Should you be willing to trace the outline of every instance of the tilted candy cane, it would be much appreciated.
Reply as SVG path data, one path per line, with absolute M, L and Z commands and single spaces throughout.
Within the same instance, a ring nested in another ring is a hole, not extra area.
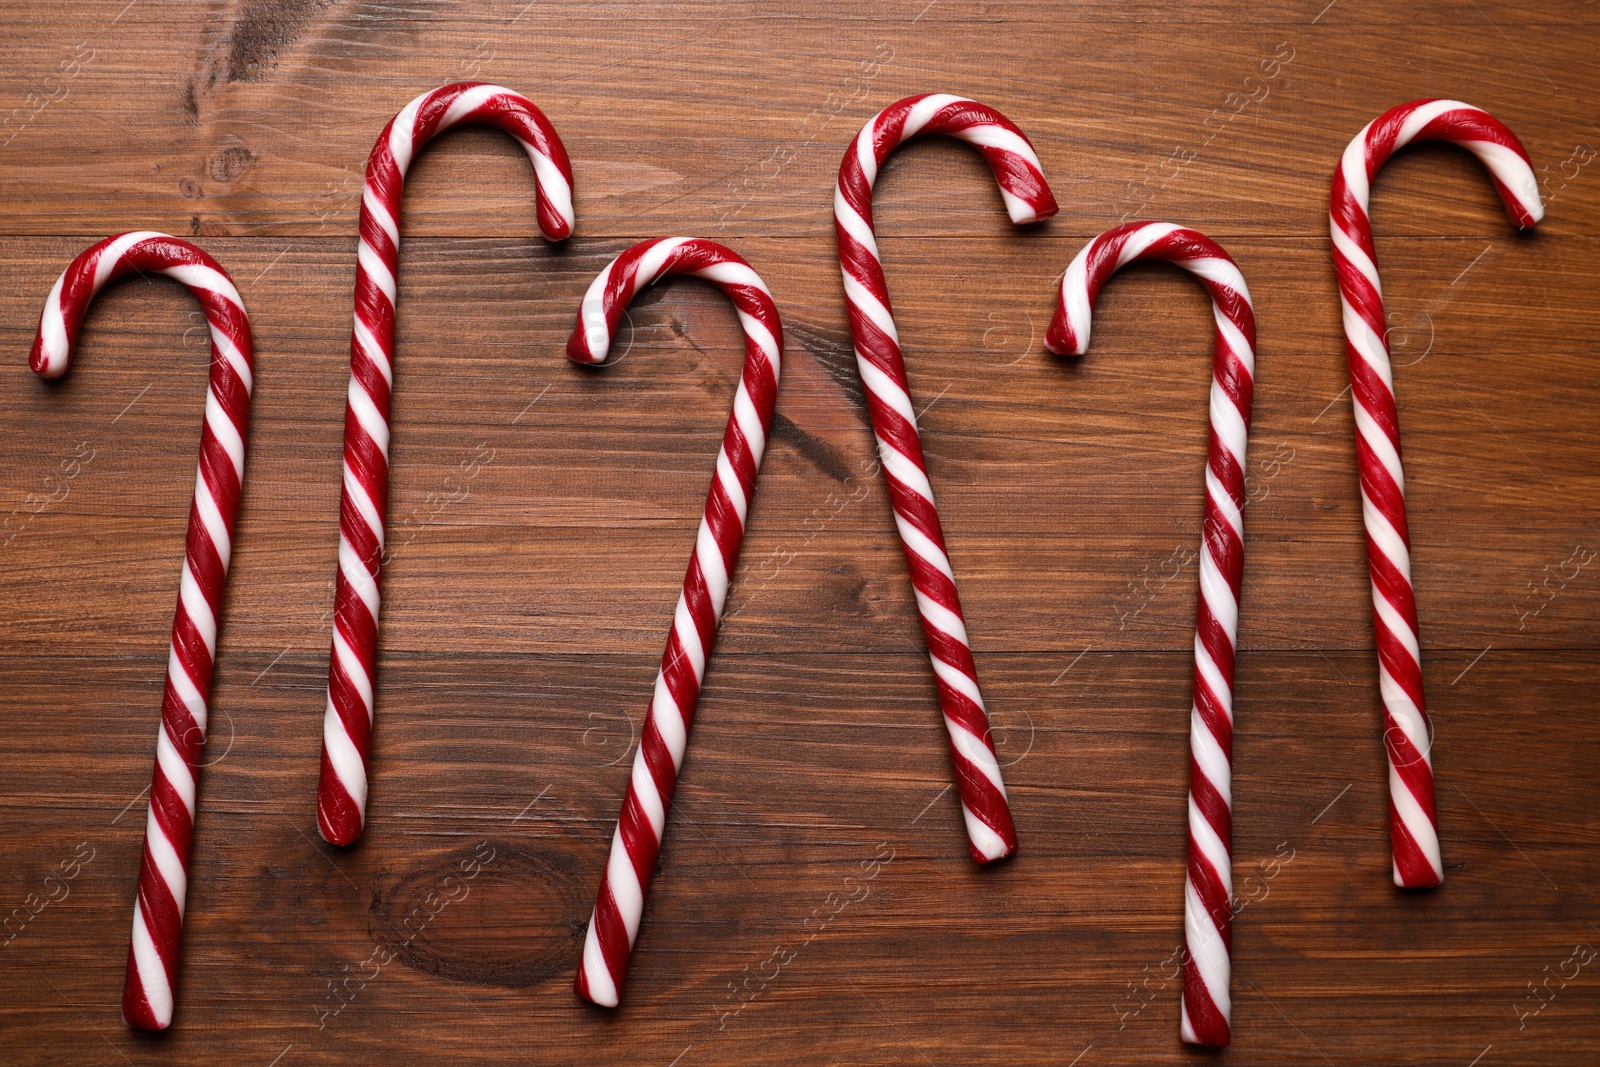
M 1484 111 L 1453 100 L 1423 100 L 1395 107 L 1367 126 L 1348 146 L 1333 177 L 1330 204 L 1332 248 L 1340 292 L 1353 406 L 1382 701 L 1385 709 L 1385 745 L 1389 768 L 1391 838 L 1394 882 L 1403 887 L 1439 886 L 1443 873 L 1437 830 L 1430 738 L 1420 661 L 1420 636 L 1412 581 L 1399 426 L 1386 335 L 1386 323 L 1369 214 L 1370 186 L 1377 173 L 1394 152 L 1413 142 L 1443 139 L 1468 149 L 1486 166 L 1514 224 L 1527 229 L 1543 218 L 1543 207 L 1528 156 L 1516 135 Z
M 945 134 L 975 145 L 989 164 L 1012 222 L 1019 225 L 1050 218 L 1058 210 L 1033 148 L 1021 131 L 999 112 L 973 101 L 939 93 L 905 98 L 880 112 L 855 137 L 841 162 L 835 198 L 836 235 L 853 342 L 881 460 L 935 676 L 972 856 L 980 864 L 1014 854 L 1017 840 L 979 686 L 959 598 L 929 480 L 873 226 L 872 191 L 882 163 L 903 142 L 922 135 Z
M 1242 514 L 1245 501 L 1246 452 L 1254 386 L 1255 317 L 1245 280 L 1225 250 L 1198 231 L 1158 222 L 1134 222 L 1106 231 L 1079 253 L 1063 276 L 1057 311 L 1047 334 L 1047 348 L 1061 355 L 1082 355 L 1089 345 L 1091 314 L 1103 285 L 1118 269 L 1135 260 L 1166 260 L 1189 271 L 1201 281 L 1212 298 L 1215 333 L 1204 522 L 1201 544 L 1190 733 L 1189 855 L 1185 897 L 1185 947 L 1181 1034 L 1185 1042 L 1219 1047 L 1229 1044 L 1232 894 L 1231 887 L 1231 759 L 1233 728 L 1233 682 L 1244 548 Z
M 201 755 L 205 739 L 216 646 L 243 477 L 253 375 L 251 331 L 242 301 L 229 276 L 208 254 L 190 243 L 160 233 L 132 232 L 105 239 L 79 255 L 58 279 L 47 300 L 30 357 L 32 370 L 51 380 L 65 374 L 90 300 L 111 280 L 134 271 L 165 274 L 181 283 L 200 301 L 209 325 L 213 345 L 197 475 L 171 641 L 123 998 L 122 1015 L 130 1027 L 163 1030 L 172 1022 Z
M 601 1006 L 617 1006 L 654 869 L 698 701 L 700 688 L 744 535 L 746 517 L 774 413 L 781 364 L 782 330 L 777 309 L 764 282 L 742 258 L 719 243 L 691 237 L 643 241 L 621 254 L 597 276 L 586 294 L 566 352 L 576 363 L 600 364 L 606 357 L 616 327 L 635 294 L 659 278 L 682 273 L 704 279 L 720 287 L 734 303 L 746 339 L 744 367 L 728 421 L 696 541 L 664 653 L 575 982 L 577 995 Z
M 544 114 L 522 95 L 494 84 L 456 83 L 422 94 L 400 111 L 383 130 L 369 158 L 362 200 L 349 390 L 345 426 L 339 557 L 317 817 L 320 834 L 332 844 L 351 844 L 364 826 L 375 699 L 381 576 L 388 483 L 389 418 L 394 375 L 394 332 L 400 213 L 405 173 L 414 157 L 433 136 L 450 127 L 468 123 L 494 125 L 515 137 L 531 159 L 536 177 L 538 226 L 547 241 L 567 238 L 574 226 L 571 168 L 563 144 Z

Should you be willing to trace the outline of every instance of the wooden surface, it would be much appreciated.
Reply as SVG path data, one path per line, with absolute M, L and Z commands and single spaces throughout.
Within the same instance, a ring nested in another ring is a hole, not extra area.
M 1600 475 L 1595 462 L 1600 320 L 1600 56 L 1594 3 L 1138 3 L 611 3 L 88 0 L 0 9 L 0 339 L 0 603 L 0 906 L 0 1060 L 19 1063 L 1040 1064 L 1593 1064 L 1600 1033 L 1596 674 L 1600 667 Z M 58 271 L 94 238 L 137 227 L 197 236 L 239 282 L 259 342 L 255 424 L 218 668 L 174 1030 L 157 1038 L 124 1030 L 117 1007 L 205 371 L 197 308 L 174 284 L 132 280 L 97 301 L 72 375 L 46 387 L 24 360 L 42 301 Z M 1168 268 L 1137 269 L 1108 288 L 1088 358 L 1064 362 L 1041 351 L 1055 277 L 1088 238 L 1127 215 L 1191 223 L 1227 245 L 1252 283 L 1261 333 L 1237 698 L 1235 1046 L 1217 1057 L 1180 1047 L 1171 956 L 1181 937 L 1186 723 L 1209 339 L 1201 290 Z M 560 350 L 588 279 L 632 240 L 677 233 L 724 239 L 766 275 L 785 318 L 788 350 L 775 432 L 622 1009 L 609 1014 L 576 1001 L 570 979 L 737 371 L 737 327 L 723 299 L 698 283 L 669 283 L 635 305 L 621 365 L 598 373 L 570 366 Z M 879 107 L 919 90 L 966 93 L 1002 109 L 1032 136 L 1064 210 L 1046 226 L 1013 231 L 977 155 L 950 142 L 901 150 L 879 184 L 880 235 L 933 471 L 1023 844 L 1018 858 L 986 871 L 968 862 L 931 680 L 851 361 L 830 219 L 833 174 L 848 138 Z M 1513 234 L 1476 163 L 1457 149 L 1421 148 L 1386 168 L 1375 211 L 1395 348 L 1447 876 L 1438 892 L 1402 894 L 1389 883 L 1383 759 L 1351 429 L 1325 217 L 1328 175 L 1349 137 L 1389 105 L 1450 95 L 1487 107 L 1522 136 L 1544 181 L 1550 216 L 1534 235 Z M 574 157 L 579 235 L 555 249 L 534 237 L 530 168 L 503 134 L 453 131 L 421 155 L 407 189 L 377 762 L 366 838 L 342 852 L 317 840 L 313 817 L 335 556 L 339 455 L 360 169 L 382 123 L 417 92 L 463 77 L 515 86 L 548 112 Z M 482 869 L 463 894 L 442 879 L 476 854 Z

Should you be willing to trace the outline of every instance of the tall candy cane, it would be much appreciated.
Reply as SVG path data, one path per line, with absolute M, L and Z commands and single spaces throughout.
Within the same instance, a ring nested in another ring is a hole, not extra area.
M 654 869 L 698 701 L 701 684 L 744 535 L 746 517 L 774 413 L 782 351 L 782 330 L 777 309 L 764 282 L 742 258 L 719 243 L 691 237 L 643 241 L 621 254 L 596 277 L 585 297 L 566 353 L 579 364 L 599 364 L 606 358 L 616 326 L 636 293 L 659 278 L 682 273 L 712 282 L 731 298 L 746 336 L 745 361 L 663 657 L 574 985 L 579 996 L 601 1006 L 617 1006 Z
M 898 145 L 918 136 L 945 133 L 976 146 L 989 164 L 1012 222 L 1019 225 L 1047 219 L 1058 210 L 1032 146 L 1018 128 L 997 111 L 970 100 L 943 94 L 911 96 L 888 107 L 867 123 L 852 142 L 841 163 L 834 204 L 838 250 L 855 351 L 884 472 L 935 676 L 972 856 L 980 864 L 1012 855 L 1018 844 L 976 674 L 957 589 L 927 471 L 873 226 L 872 190 L 882 164 Z
M 129 1027 L 163 1030 L 172 1022 L 201 755 L 205 739 L 216 646 L 243 477 L 253 375 L 251 331 L 242 301 L 229 276 L 208 254 L 190 243 L 156 232 L 131 232 L 105 239 L 79 255 L 59 278 L 47 299 L 30 357 L 32 369 L 47 380 L 66 374 L 88 305 L 107 282 L 134 271 L 165 274 L 181 283 L 199 300 L 209 323 L 212 347 L 199 462 L 171 640 L 121 1013 Z
M 318 830 L 333 844 L 351 844 L 364 826 L 375 699 L 381 576 L 388 483 L 389 418 L 394 375 L 394 334 L 400 212 L 405 174 L 416 153 L 438 132 L 463 123 L 491 124 L 513 135 L 529 156 L 535 171 L 538 227 L 547 241 L 567 238 L 574 226 L 571 169 L 563 143 L 543 113 L 522 95 L 500 86 L 457 82 L 416 97 L 388 123 L 370 154 L 362 200 L 349 389 L 345 425 L 339 559 L 318 803 Z
M 1106 231 L 1076 256 L 1062 279 L 1058 308 L 1047 334 L 1047 348 L 1061 355 L 1082 355 L 1089 345 L 1091 314 L 1103 285 L 1120 268 L 1138 259 L 1170 261 L 1194 274 L 1210 293 L 1216 327 L 1203 531 L 1200 559 L 1190 744 L 1189 855 L 1185 897 L 1185 951 L 1181 1035 L 1185 1042 L 1219 1047 L 1229 1044 L 1231 921 L 1231 755 L 1233 731 L 1233 682 L 1244 548 L 1242 514 L 1245 498 L 1246 451 L 1253 396 L 1255 320 L 1246 282 L 1225 250 L 1199 232 L 1165 223 L 1134 222 Z
M 1528 156 L 1516 135 L 1484 111 L 1453 100 L 1425 100 L 1394 107 L 1366 127 L 1348 146 L 1333 177 L 1330 202 L 1332 248 L 1340 292 L 1356 430 L 1356 440 L 1379 667 L 1380 692 L 1385 711 L 1385 744 L 1389 770 L 1393 881 L 1402 887 L 1434 887 L 1442 881 L 1429 733 L 1420 661 L 1420 639 L 1410 562 L 1399 427 L 1386 335 L 1386 324 L 1369 213 L 1370 186 L 1377 173 L 1394 152 L 1416 141 L 1443 140 L 1468 148 L 1486 166 L 1513 222 L 1521 230 L 1543 218 L 1543 207 Z

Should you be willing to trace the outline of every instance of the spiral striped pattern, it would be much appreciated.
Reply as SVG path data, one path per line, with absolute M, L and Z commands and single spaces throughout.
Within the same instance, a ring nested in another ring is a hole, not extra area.
M 635 294 L 659 278 L 682 273 L 713 282 L 732 299 L 746 338 L 745 361 L 656 683 L 574 984 L 578 996 L 608 1008 L 618 1005 L 697 705 L 701 685 L 743 539 L 747 514 L 774 414 L 782 352 L 782 329 L 777 309 L 764 282 L 742 258 L 719 243 L 692 237 L 643 241 L 621 254 L 598 275 L 586 295 L 566 351 L 575 362 L 597 365 L 606 358 L 617 325 Z
M 1485 165 L 1513 222 L 1520 228 L 1530 227 L 1544 217 L 1537 182 L 1524 146 L 1508 128 L 1480 109 L 1453 100 L 1422 100 L 1392 108 L 1366 127 L 1348 146 L 1333 177 L 1330 199 L 1332 249 L 1339 286 L 1353 405 L 1382 700 L 1385 714 L 1385 745 L 1389 766 L 1391 839 L 1394 883 L 1407 888 L 1439 886 L 1443 873 L 1437 829 L 1430 738 L 1420 660 L 1420 636 L 1412 581 L 1399 426 L 1386 335 L 1386 325 L 1369 212 L 1371 182 L 1392 153 L 1415 141 L 1444 140 L 1466 147 Z
M 1021 131 L 998 112 L 973 101 L 939 93 L 905 98 L 880 112 L 855 137 L 841 162 L 834 204 L 838 251 L 853 341 L 882 465 L 935 676 L 972 856 L 980 864 L 1014 854 L 1017 840 L 978 682 L 953 572 L 931 488 L 873 226 L 872 189 L 884 160 L 903 142 L 922 135 L 945 134 L 975 145 L 989 164 L 1012 222 L 1019 225 L 1050 218 L 1058 209 L 1033 148 Z
M 364 826 L 375 697 L 381 577 L 388 484 L 388 467 L 400 213 L 405 173 L 418 151 L 439 132 L 462 123 L 492 124 L 515 137 L 532 161 L 537 183 L 537 219 L 542 235 L 551 242 L 566 238 L 574 227 L 571 168 L 561 139 L 541 111 L 522 95 L 500 86 L 457 82 L 416 97 L 388 123 L 369 156 L 359 222 L 360 233 L 345 431 L 338 574 L 318 801 L 318 830 L 331 844 L 349 844 L 359 836 Z
M 205 740 L 216 647 L 243 478 L 253 375 L 251 330 L 241 298 L 229 276 L 208 254 L 190 243 L 156 232 L 131 232 L 105 239 L 79 255 L 59 278 L 47 299 L 30 357 L 32 369 L 49 380 L 66 374 L 88 305 L 107 282 L 133 271 L 164 274 L 182 283 L 200 302 L 210 326 L 212 349 L 199 461 L 171 641 L 123 998 L 122 1014 L 129 1027 L 162 1031 L 172 1023 L 201 756 Z
M 1047 335 L 1047 347 L 1060 355 L 1081 355 L 1088 349 L 1092 310 L 1103 285 L 1119 268 L 1137 260 L 1163 260 L 1187 269 L 1201 281 L 1212 298 L 1215 335 L 1203 536 L 1201 544 L 1190 741 L 1189 854 L 1185 899 L 1185 952 L 1181 1034 L 1185 1042 L 1215 1047 L 1229 1044 L 1232 897 L 1231 878 L 1231 759 L 1233 728 L 1233 682 L 1244 548 L 1242 512 L 1245 502 L 1246 454 L 1254 388 L 1255 319 L 1248 290 L 1239 269 L 1223 248 L 1195 230 L 1158 222 L 1134 222 L 1106 231 L 1077 255 L 1063 276 L 1057 310 Z

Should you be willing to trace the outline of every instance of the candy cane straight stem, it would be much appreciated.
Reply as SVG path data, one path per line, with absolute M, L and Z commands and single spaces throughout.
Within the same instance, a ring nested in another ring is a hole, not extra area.
M 841 163 L 835 197 L 836 236 L 853 342 L 885 477 L 935 675 L 972 857 L 980 864 L 1012 855 L 1018 844 L 976 674 L 957 589 L 925 463 L 905 369 L 873 227 L 872 190 L 882 164 L 897 146 L 920 135 L 945 134 L 977 146 L 992 170 L 1011 220 L 1019 225 L 1047 219 L 1058 211 L 1034 150 L 1022 132 L 997 111 L 970 100 L 942 94 L 907 97 L 885 109 L 867 123 L 852 142 Z
M 1330 204 L 1332 247 L 1341 299 L 1363 505 L 1390 786 L 1390 820 L 1394 881 L 1405 888 L 1439 886 L 1443 873 L 1437 829 L 1430 734 L 1425 707 L 1416 603 L 1410 572 L 1410 541 L 1405 509 L 1401 443 L 1369 208 L 1371 183 L 1391 154 L 1410 143 L 1431 140 L 1449 141 L 1470 150 L 1485 165 L 1514 224 L 1527 229 L 1544 217 L 1535 176 L 1523 145 L 1509 129 L 1482 110 L 1453 100 L 1422 100 L 1392 108 L 1369 125 L 1349 144 L 1333 177 Z
M 395 310 L 403 181 L 412 159 L 433 136 L 452 126 L 468 123 L 493 125 L 515 136 L 532 161 L 537 183 L 537 219 L 542 235 L 551 242 L 566 238 L 573 230 L 572 174 L 563 144 L 543 113 L 522 95 L 500 86 L 459 82 L 422 94 L 400 111 L 383 130 L 369 157 L 359 223 L 360 232 L 345 430 L 338 573 L 318 801 L 318 831 L 332 844 L 351 844 L 364 826 L 375 699 L 381 575 L 388 482 L 389 417 L 394 377 Z
M 1139 259 L 1172 262 L 1196 275 L 1211 295 L 1215 332 L 1204 520 L 1201 544 L 1190 741 L 1189 855 L 1185 897 L 1185 944 L 1181 1034 L 1185 1042 L 1219 1047 L 1229 1044 L 1232 897 L 1231 890 L 1231 759 L 1233 728 L 1233 683 L 1244 548 L 1242 514 L 1245 501 L 1246 454 L 1254 385 L 1255 318 L 1247 286 L 1235 263 L 1221 247 L 1197 231 L 1159 222 L 1134 222 L 1106 231 L 1077 255 L 1063 277 L 1057 311 L 1045 339 L 1052 353 L 1081 356 L 1089 345 L 1091 314 L 1103 285 L 1117 269 Z
M 212 348 L 198 469 L 171 639 L 123 997 L 122 1014 L 129 1027 L 162 1030 L 172 1023 L 201 756 L 205 739 L 216 646 L 243 477 L 253 375 L 251 330 L 240 296 L 228 275 L 208 254 L 188 242 L 155 232 L 133 232 L 105 239 L 79 255 L 57 281 L 46 302 L 30 357 L 31 368 L 47 379 L 65 375 L 89 303 L 106 283 L 129 272 L 162 273 L 179 281 L 200 301 L 210 328 Z
M 744 535 L 746 520 L 774 412 L 781 365 L 782 331 L 777 309 L 764 282 L 742 258 L 717 242 L 687 237 L 643 241 L 623 253 L 600 273 L 587 292 L 567 349 L 569 357 L 582 364 L 598 364 L 606 358 L 615 329 L 635 294 L 659 278 L 679 274 L 702 278 L 720 287 L 734 303 L 745 335 L 745 361 L 656 683 L 576 977 L 575 990 L 580 997 L 606 1007 L 618 1005 L 698 701 L 702 681 Z

